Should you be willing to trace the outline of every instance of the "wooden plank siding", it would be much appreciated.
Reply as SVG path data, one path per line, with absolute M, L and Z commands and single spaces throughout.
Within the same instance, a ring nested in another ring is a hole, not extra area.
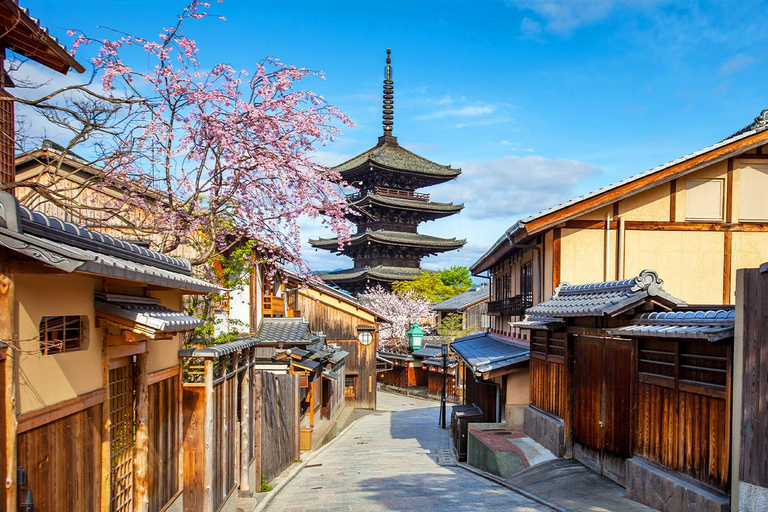
M 663 465 L 723 491 L 727 491 L 730 484 L 729 470 L 730 462 L 730 414 L 726 398 L 730 390 L 727 367 L 730 362 L 731 345 L 714 344 L 701 340 L 664 341 L 655 339 L 646 339 L 639 342 L 639 359 L 637 379 L 638 399 L 635 434 L 635 454 Z
M 365 319 L 366 314 L 358 316 L 342 309 L 337 308 L 304 294 L 299 291 L 299 308 L 305 318 L 311 319 L 312 329 L 316 331 L 322 331 L 327 337 L 327 342 L 339 344 L 341 348 L 350 354 L 345 358 L 346 373 L 352 375 L 357 375 L 357 387 L 355 398 L 348 401 L 349 405 L 359 408 L 375 409 L 376 405 L 376 353 L 378 342 L 378 333 L 374 333 L 374 342 L 366 346 L 361 345 L 358 341 L 358 327 L 363 326 L 375 329 L 376 323 Z
M 28 486 L 33 492 L 35 503 L 35 510 L 43 512 L 96 511 L 100 509 L 101 485 L 101 423 L 102 405 L 99 404 L 22 433 L 18 437 L 18 464 L 26 469 Z
M 237 420 L 238 389 L 236 373 L 232 373 L 214 385 L 213 405 L 214 415 L 214 440 L 213 460 L 214 476 L 212 488 L 215 508 L 225 501 L 237 484 L 237 458 L 236 443 L 238 435 Z
M 540 409 L 561 418 L 565 418 L 566 402 L 566 379 L 565 354 L 566 350 L 565 341 L 565 333 L 550 333 L 546 331 L 533 331 L 531 342 L 530 376 L 531 382 L 531 404 Z
M 762 487 L 768 487 L 768 404 L 766 400 L 768 393 L 768 344 L 765 339 L 765 334 L 768 330 L 768 319 L 765 314 L 768 303 L 768 273 L 761 273 L 759 269 L 743 269 L 743 284 L 740 300 L 744 305 L 743 332 L 743 390 L 740 456 L 740 481 Z
M 294 450 L 295 438 L 298 434 L 298 427 L 295 423 L 295 393 L 294 386 L 298 386 L 298 377 L 293 375 L 277 375 L 267 372 L 261 372 L 262 397 L 261 432 L 262 438 L 261 445 L 262 449 L 261 458 L 262 473 L 268 482 L 275 478 L 294 461 Z
M 179 459 L 178 454 L 181 449 L 179 426 L 179 405 L 180 379 L 179 375 L 175 375 L 148 386 L 148 430 L 149 434 L 148 453 L 148 483 L 149 511 L 158 512 L 180 492 L 179 471 Z

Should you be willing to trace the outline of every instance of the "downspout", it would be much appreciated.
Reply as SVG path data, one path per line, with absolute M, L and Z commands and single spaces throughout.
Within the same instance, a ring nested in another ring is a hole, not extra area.
M 537 285 L 538 291 L 537 298 L 538 296 L 538 302 L 543 302 L 543 260 L 542 262 L 543 257 L 541 249 L 538 245 L 521 244 L 514 242 L 509 233 L 507 231 L 506 236 L 511 246 L 515 248 L 524 249 L 529 249 L 537 251 L 538 257 L 537 261 L 538 273 Z
M 495 423 L 501 423 L 501 384 L 494 381 L 491 382 L 496 386 L 495 409 Z

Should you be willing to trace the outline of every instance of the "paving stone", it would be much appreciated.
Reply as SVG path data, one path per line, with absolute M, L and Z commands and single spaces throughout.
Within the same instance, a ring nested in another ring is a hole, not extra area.
M 455 466 L 453 461 L 445 456 L 444 449 L 450 445 L 450 430 L 438 428 L 439 403 L 379 391 L 378 398 L 380 411 L 364 417 L 310 463 L 323 465 L 304 469 L 278 493 L 267 508 L 268 512 L 297 512 L 349 510 L 377 511 L 382 510 L 457 511 L 498 510 L 522 512 L 550 510 L 516 493 Z

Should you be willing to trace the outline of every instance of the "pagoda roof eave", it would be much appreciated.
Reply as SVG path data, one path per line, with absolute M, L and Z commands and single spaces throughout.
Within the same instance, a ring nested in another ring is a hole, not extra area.
M 363 172 L 369 172 L 372 166 L 382 170 L 422 176 L 426 178 L 437 179 L 442 181 L 456 178 L 461 173 L 461 169 L 454 169 L 449 166 L 438 164 L 416 154 L 404 148 L 398 144 L 384 142 L 332 168 L 341 174 L 345 179 Z
M 390 283 L 396 281 L 413 279 L 412 278 L 424 271 L 424 269 L 418 268 L 394 267 L 380 265 L 375 267 L 358 267 L 330 272 L 323 273 L 319 273 L 318 277 L 327 282 L 334 283 L 349 283 L 367 279 Z
M 430 236 L 417 233 L 410 233 L 378 230 L 355 235 L 352 236 L 347 246 L 355 246 L 371 242 L 386 245 L 392 245 L 436 250 L 443 251 L 458 249 L 465 245 L 466 240 L 453 238 L 450 239 Z M 327 249 L 327 250 L 338 251 L 338 238 L 319 238 L 314 240 L 310 239 L 309 242 L 313 247 Z
M 444 203 L 389 197 L 377 194 L 369 193 L 369 194 L 357 200 L 349 202 L 351 206 L 361 207 L 370 204 L 376 204 L 396 209 L 416 211 L 420 212 L 444 214 L 448 215 L 460 212 L 464 208 L 463 204 Z

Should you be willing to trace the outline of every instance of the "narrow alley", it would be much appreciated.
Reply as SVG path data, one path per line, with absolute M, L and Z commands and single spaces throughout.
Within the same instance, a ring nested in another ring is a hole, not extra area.
M 380 391 L 377 411 L 360 419 L 342 436 L 315 458 L 279 492 L 266 509 L 271 512 L 392 510 L 453 511 L 498 510 L 527 512 L 550 510 L 514 492 L 450 464 L 450 431 L 438 427 L 439 406 L 436 402 Z

